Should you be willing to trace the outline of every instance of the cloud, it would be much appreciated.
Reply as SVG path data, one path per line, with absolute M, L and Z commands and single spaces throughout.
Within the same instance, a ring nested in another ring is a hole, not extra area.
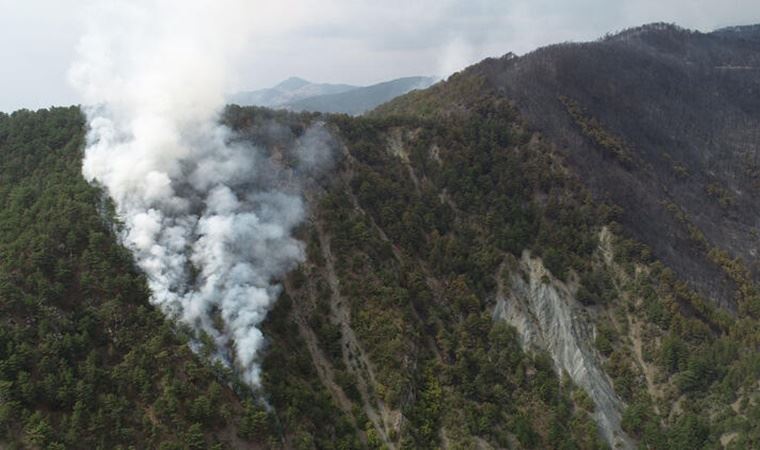
M 456 54 L 462 55 L 462 66 L 489 56 L 497 56 L 510 51 L 524 53 L 537 47 L 560 41 L 593 39 L 608 32 L 655 21 L 673 22 L 705 31 L 728 25 L 760 22 L 760 2 L 753 0 L 632 0 L 614 1 L 590 0 L 390 0 L 383 2 L 363 0 L 282 0 L 277 2 L 253 0 L 238 7 L 235 26 L 250 30 L 238 63 L 240 69 L 230 81 L 232 89 L 270 86 L 294 74 L 314 80 L 366 84 L 406 75 L 445 75 L 437 70 L 450 70 Z M 65 84 L 65 71 L 82 26 L 79 20 L 84 14 L 86 4 L 100 2 L 75 0 L 0 0 L 0 56 L 4 62 L 0 69 L 0 85 L 10 88 L 1 90 L 0 109 L 80 101 Z M 193 18 L 193 8 L 180 12 L 176 18 Z

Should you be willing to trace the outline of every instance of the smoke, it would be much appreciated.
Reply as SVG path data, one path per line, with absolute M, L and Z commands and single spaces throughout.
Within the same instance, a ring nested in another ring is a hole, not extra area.
M 147 276 L 154 303 L 170 317 L 213 339 L 216 358 L 237 368 L 245 381 L 255 386 L 261 380 L 256 356 L 265 341 L 258 327 L 282 288 L 273 282 L 304 259 L 304 247 L 291 233 L 305 216 L 298 183 L 284 181 L 284 172 L 262 153 L 219 124 L 226 89 L 250 32 L 251 2 L 243 0 L 132 0 L 104 2 L 92 7 L 86 35 L 80 41 L 77 60 L 71 69 L 71 81 L 86 99 L 89 130 L 83 165 L 84 178 L 103 187 L 114 201 L 123 229 L 120 238 Z M 296 171 L 312 174 L 327 167 L 326 131 L 318 126 L 308 130 L 295 144 Z

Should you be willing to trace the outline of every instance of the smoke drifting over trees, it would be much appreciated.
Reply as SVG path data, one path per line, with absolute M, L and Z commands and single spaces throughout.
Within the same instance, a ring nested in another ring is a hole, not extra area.
M 257 327 L 278 295 L 281 287 L 272 281 L 303 260 L 303 245 L 290 234 L 304 217 L 304 205 L 295 182 L 290 181 L 287 192 L 280 190 L 281 172 L 257 149 L 243 142 L 218 122 L 233 65 L 248 34 L 244 18 L 254 13 L 244 0 L 205 1 L 145 1 L 112 2 L 99 6 L 79 47 L 79 58 L 71 72 L 72 81 L 86 99 L 89 130 L 82 171 L 87 180 L 101 185 L 114 201 L 119 220 L 124 224 L 119 238 L 133 253 L 138 266 L 147 274 L 153 302 L 171 317 L 212 338 L 216 347 L 215 357 L 238 368 L 248 383 L 258 385 L 257 351 L 263 346 L 263 336 Z M 299 167 L 317 170 L 325 165 L 325 130 L 318 128 L 306 132 L 296 146 Z

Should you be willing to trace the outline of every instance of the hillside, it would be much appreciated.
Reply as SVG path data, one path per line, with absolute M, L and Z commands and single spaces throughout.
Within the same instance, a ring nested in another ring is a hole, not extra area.
M 484 93 L 509 101 L 541 142 L 555 150 L 597 202 L 609 205 L 615 219 L 610 228 L 639 242 L 631 249 L 638 263 L 654 261 L 657 268 L 667 267 L 666 280 L 678 280 L 676 293 L 657 294 L 635 283 L 633 292 L 619 292 L 628 313 L 607 324 L 597 322 L 597 331 L 610 327 L 629 336 L 615 338 L 629 346 L 627 358 L 638 359 L 638 379 L 654 403 L 655 411 L 666 412 L 671 421 L 683 407 L 716 416 L 741 417 L 747 412 L 729 408 L 727 400 L 737 394 L 736 385 L 726 389 L 727 380 L 744 380 L 742 391 L 754 398 L 758 395 L 755 346 L 760 303 L 757 287 L 757 184 L 754 167 L 757 156 L 758 87 L 756 27 L 741 27 L 708 34 L 696 33 L 670 25 L 656 24 L 625 31 L 591 43 L 554 45 L 521 57 L 510 54 L 475 65 L 432 89 L 398 99 L 378 109 L 373 115 L 461 116 L 471 112 L 471 98 Z M 622 424 L 626 428 L 626 414 L 640 407 L 621 391 L 615 376 L 605 369 L 628 406 Z M 661 364 L 676 344 L 689 362 Z M 661 315 L 667 309 L 691 323 L 684 328 Z M 627 432 L 653 445 L 643 428 Z M 738 348 L 745 348 L 743 357 L 727 357 Z M 701 379 L 699 388 L 688 387 L 691 379 Z M 737 436 L 726 432 L 723 444 Z M 522 326 L 520 317 L 512 318 L 518 329 Z M 647 273 L 647 269 L 636 265 L 636 273 Z M 690 334 L 701 327 L 700 339 Z M 735 448 L 752 447 L 744 441 Z
M 659 24 L 629 30 L 594 43 L 554 45 L 519 58 L 508 57 L 488 60 L 465 71 L 464 77 L 484 80 L 489 87 L 512 101 L 526 120 L 562 151 L 575 171 L 583 178 L 598 200 L 611 202 L 622 208 L 621 221 L 633 235 L 700 292 L 735 312 L 735 280 L 722 276 L 721 265 L 707 256 L 711 248 L 725 250 L 731 258 L 742 257 L 756 282 L 759 268 L 753 264 L 760 246 L 755 230 L 760 220 L 757 207 L 758 171 L 758 124 L 760 108 L 760 62 L 756 28 L 745 27 L 708 34 L 695 33 L 672 26 Z
M 758 44 L 755 26 L 701 34 L 666 25 L 649 25 L 589 43 L 551 46 L 526 55 L 486 60 L 429 88 L 402 96 L 361 117 L 228 106 L 222 119 L 242 139 L 265 150 L 272 161 L 305 183 L 310 217 L 296 232 L 306 247 L 306 260 L 282 281 L 284 289 L 262 328 L 269 343 L 262 357 L 262 387 L 253 393 L 231 371 L 209 364 L 205 350 L 190 352 L 186 333 L 165 321 L 149 303 L 144 280 L 117 241 L 109 204 L 79 176 L 84 123 L 77 108 L 0 115 L 0 309 L 6 325 L 0 331 L 0 446 L 23 448 L 191 448 L 400 449 L 471 448 L 600 449 L 604 448 L 739 449 L 760 447 L 760 292 L 756 283 L 757 207 L 755 157 L 758 150 Z M 298 175 L 293 144 L 317 121 L 332 133 L 334 161 L 329 173 Z
M 84 119 L 78 107 L 18 112 L 0 115 L 0 321 L 0 448 L 205 448 L 222 443 L 235 448 L 263 448 L 252 439 L 262 411 L 251 403 L 253 393 L 230 389 L 235 378 L 190 352 L 187 336 L 169 323 L 149 303 L 144 277 L 135 270 L 128 252 L 116 244 L 113 231 L 104 220 L 109 210 L 98 190 L 88 185 L 81 176 L 81 161 L 84 136 Z

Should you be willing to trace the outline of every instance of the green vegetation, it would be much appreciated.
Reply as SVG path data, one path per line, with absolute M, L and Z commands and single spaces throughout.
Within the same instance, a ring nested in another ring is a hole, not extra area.
M 149 304 L 145 280 L 135 271 L 129 253 L 118 245 L 101 212 L 107 210 L 99 192 L 87 184 L 80 175 L 84 122 L 78 108 L 58 108 L 36 112 L 20 111 L 0 118 L 0 309 L 0 446 L 11 448 L 185 448 L 238 447 L 247 443 L 236 436 L 236 429 L 243 433 L 243 406 L 228 386 L 229 374 L 192 356 L 183 333 L 167 323 Z
M 615 381 L 615 389 L 630 402 L 623 418 L 623 427 L 644 444 L 652 448 L 713 448 L 719 445 L 720 438 L 736 432 L 730 448 L 752 448 L 758 445 L 757 412 L 754 406 L 758 396 L 756 384 L 760 376 L 760 359 L 752 349 L 756 344 L 756 321 L 748 311 L 741 312 L 742 318 L 737 320 L 699 296 L 676 278 L 673 272 L 660 264 L 643 261 L 638 255 L 638 244 L 625 239 L 616 239 L 616 264 L 628 269 L 612 271 L 620 288 L 629 320 L 637 327 L 643 361 L 638 364 L 628 364 L 622 375 L 619 369 L 621 361 L 636 361 L 635 346 L 628 346 L 625 342 L 631 331 L 626 331 L 619 320 L 613 319 L 608 327 L 600 326 L 603 353 L 610 356 L 608 371 Z M 647 366 L 650 373 L 647 380 L 641 366 Z M 735 273 L 742 273 L 739 268 L 734 267 Z M 743 403 L 750 407 L 736 406 Z
M 574 122 L 580 129 L 584 136 L 588 137 L 599 148 L 607 154 L 618 160 L 624 167 L 629 168 L 633 167 L 634 163 L 632 153 L 625 142 L 621 138 L 606 130 L 598 120 L 589 116 L 577 102 L 565 96 L 560 96 L 559 99 Z
M 374 117 L 403 116 L 412 116 L 420 118 L 436 118 L 442 115 L 448 116 L 455 115 L 467 115 L 473 103 L 473 99 L 484 99 L 483 92 L 487 85 L 486 81 L 482 77 L 474 76 L 470 73 L 458 72 L 449 77 L 445 82 L 438 83 L 427 89 L 415 91 L 403 96 L 394 99 L 369 112 L 369 116 Z
M 378 116 L 366 119 L 332 118 L 331 122 L 345 141 L 350 155 L 342 161 L 341 171 L 352 175 L 330 186 L 320 205 L 318 218 L 330 240 L 330 248 L 343 299 L 350 307 L 351 324 L 370 361 L 376 381 L 367 394 L 370 402 L 401 412 L 407 421 L 396 438 L 403 448 L 438 448 L 443 435 L 452 446 L 475 446 L 475 436 L 503 448 L 517 443 L 530 448 L 601 448 L 586 399 L 576 406 L 574 389 L 560 382 L 548 357 L 523 353 L 514 330 L 502 323 L 493 323 L 490 313 L 498 268 L 509 254 L 513 258 L 529 248 L 542 255 L 547 265 L 560 277 L 575 271 L 585 273 L 595 245 L 594 223 L 600 215 L 547 147 L 532 141 L 507 103 L 481 97 L 472 99 L 477 113 L 448 114 L 429 119 L 406 115 Z M 315 284 L 326 283 L 325 260 L 315 261 L 309 277 Z M 400 136 L 405 155 L 400 157 L 387 149 L 387 136 Z

